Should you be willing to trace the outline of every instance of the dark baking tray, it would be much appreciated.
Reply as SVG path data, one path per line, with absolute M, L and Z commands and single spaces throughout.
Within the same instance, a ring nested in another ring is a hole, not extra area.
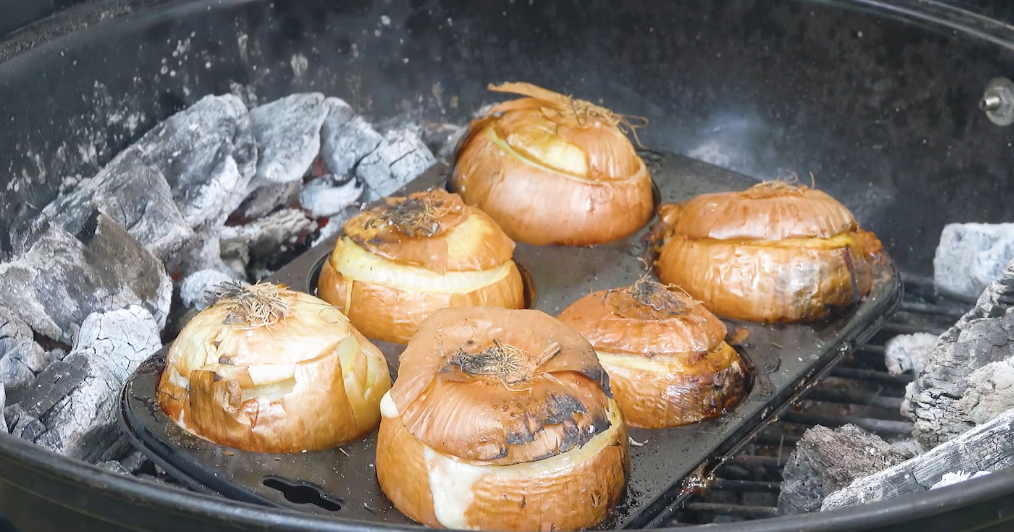
M 895 266 L 886 264 L 880 272 L 872 294 L 857 305 L 823 321 L 798 325 L 764 325 L 742 322 L 728 323 L 749 330 L 748 340 L 739 348 L 754 372 L 750 392 L 739 407 L 720 418 L 684 427 L 662 430 L 630 429 L 632 466 L 626 496 L 614 513 L 597 528 L 639 528 L 651 525 L 658 515 L 692 490 L 706 485 L 707 475 L 854 348 L 874 334 L 899 303 L 903 292 Z M 403 525 L 413 523 L 394 508 L 381 491 L 374 472 L 375 433 L 334 450 L 283 455 L 250 453 L 218 446 L 185 433 L 159 409 L 155 400 L 156 383 L 164 364 L 164 349 L 146 361 L 130 378 L 121 393 L 120 422 L 134 445 L 161 467 L 196 490 L 246 501 L 350 519 Z M 641 239 L 648 227 L 625 240 L 592 248 L 516 246 L 515 258 L 535 283 L 534 307 L 555 316 L 569 304 L 591 291 L 628 285 L 644 274 Z M 657 187 L 656 200 L 667 202 L 682 201 L 702 193 L 745 188 L 757 181 L 736 173 L 685 157 L 644 153 Z M 270 280 L 313 293 L 318 272 L 338 236 L 332 236 L 276 273 Z M 442 162 L 404 189 L 398 195 L 444 184 L 449 170 Z M 376 342 L 388 358 L 393 378 L 397 375 L 399 347 Z

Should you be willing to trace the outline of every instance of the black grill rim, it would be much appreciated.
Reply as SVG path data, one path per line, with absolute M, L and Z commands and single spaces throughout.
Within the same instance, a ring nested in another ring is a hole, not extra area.
M 80 461 L 69 459 L 8 434 L 0 433 L 0 499 L 25 494 L 110 524 L 173 532 L 183 527 L 204 525 L 220 530 L 245 530 L 365 532 L 396 530 L 426 530 L 422 526 L 398 527 L 317 517 L 284 509 L 274 509 L 197 493 L 177 490 L 132 477 L 124 477 Z M 823 532 L 851 530 L 924 530 L 976 530 L 1014 519 L 1014 467 L 940 489 L 833 511 L 761 520 L 705 526 L 719 532 L 770 532 L 792 530 Z M 811 0 L 852 6 L 962 34 L 1014 50 L 1014 31 L 1010 26 L 931 0 Z M 34 513 L 32 508 L 7 508 L 6 514 Z
M 6 434 L 0 434 L 0 441 L 5 451 L 0 457 L 0 476 L 4 479 L 18 478 L 23 488 L 34 495 L 60 504 L 76 511 L 97 516 L 94 498 L 84 499 L 74 492 L 82 490 L 103 496 L 102 518 L 113 524 L 116 517 L 151 530 L 174 531 L 187 524 L 226 525 L 237 530 L 261 530 L 270 522 L 271 530 L 299 532 L 364 532 L 398 530 L 428 530 L 421 526 L 399 527 L 313 516 L 283 509 L 273 509 L 207 495 L 167 488 L 142 480 L 116 475 L 84 462 L 68 460 L 53 452 Z M 1014 519 L 1014 469 L 1008 469 L 955 485 L 874 503 L 830 511 L 787 517 L 705 526 L 718 532 L 770 532 L 792 530 L 819 532 L 878 529 L 901 524 L 906 531 L 924 525 L 923 530 L 940 529 L 931 525 L 937 516 L 954 513 L 946 519 L 946 530 L 956 531 L 968 526 L 976 528 Z M 167 514 L 180 516 L 180 520 L 165 520 Z M 692 527 L 663 528 L 675 532 Z M 14 515 L 17 509 L 8 509 L 8 513 Z M 983 519 L 986 514 L 992 514 L 992 519 Z

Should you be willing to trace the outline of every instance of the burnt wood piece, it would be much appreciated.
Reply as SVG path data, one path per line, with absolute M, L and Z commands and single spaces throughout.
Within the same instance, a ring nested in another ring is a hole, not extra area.
M 907 494 L 925 491 L 937 485 L 947 473 L 988 471 L 993 472 L 1014 466 L 1014 440 L 1010 437 L 1014 429 L 1014 410 L 1009 410 L 987 423 L 980 425 L 922 455 L 869 476 L 858 479 L 846 487 L 828 496 L 822 506 L 822 511 L 859 504 L 874 502 Z
M 915 421 L 913 434 L 924 447 L 931 448 L 956 437 L 972 427 L 984 423 L 1001 412 L 1014 407 L 1014 395 L 995 381 L 1014 374 L 1010 367 L 1014 353 L 1014 314 L 1010 311 L 1014 302 L 1014 264 L 1009 264 L 998 280 L 992 283 L 980 297 L 975 307 L 939 338 L 923 370 L 906 389 L 906 400 L 901 412 Z
M 11 261 L 0 263 L 0 300 L 18 302 L 11 309 L 38 334 L 71 345 L 81 323 L 92 313 L 140 305 L 153 314 L 160 329 L 165 325 L 173 289 L 162 263 L 124 230 L 121 226 L 104 214 L 95 212 L 77 235 L 71 235 L 56 224 L 49 224 L 46 230 L 39 233 L 27 252 Z
M 798 443 L 783 471 L 783 479 L 778 500 L 779 514 L 787 515 L 817 511 L 826 497 L 832 493 L 846 486 L 854 480 L 902 462 L 913 455 L 894 447 L 877 436 L 853 425 L 845 425 L 835 430 L 819 425 L 806 431 Z

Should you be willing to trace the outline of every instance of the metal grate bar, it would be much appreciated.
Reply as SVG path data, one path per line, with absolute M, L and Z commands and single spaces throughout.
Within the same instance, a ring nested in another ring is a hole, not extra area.
M 805 399 L 816 401 L 843 404 L 850 404 L 874 407 L 888 409 L 894 411 L 899 411 L 904 400 L 899 397 L 889 397 L 877 394 L 869 393 L 846 389 L 847 390 L 831 390 L 820 388 L 814 388 L 806 394 Z
M 794 412 L 788 412 L 781 417 L 782 421 L 810 426 L 821 425 L 829 427 L 837 427 L 847 424 L 852 424 L 864 429 L 882 434 L 903 435 L 910 435 L 914 426 L 911 422 L 887 420 L 854 416 L 840 416 Z
M 763 506 L 748 506 L 731 504 L 713 503 L 691 502 L 685 505 L 684 509 L 689 511 L 700 512 L 707 512 L 722 515 L 740 517 L 750 519 L 762 519 L 775 517 L 779 515 L 776 508 Z
M 831 370 L 831 375 L 837 377 L 855 380 L 888 384 L 902 387 L 913 381 L 913 376 L 909 374 L 904 374 L 895 376 L 888 373 L 870 370 L 841 367 L 836 367 Z
M 745 492 L 757 492 L 780 493 L 780 484 L 776 482 L 730 480 L 718 478 L 711 483 L 711 488 L 717 490 Z

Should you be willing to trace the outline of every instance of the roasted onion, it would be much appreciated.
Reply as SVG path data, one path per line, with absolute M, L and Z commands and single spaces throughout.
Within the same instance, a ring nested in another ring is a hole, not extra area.
M 629 469 L 628 441 L 622 413 L 611 395 L 608 376 L 597 361 L 593 347 L 575 331 L 540 311 L 491 308 L 447 308 L 435 312 L 422 324 L 402 355 L 398 380 L 381 402 L 382 420 L 378 437 L 376 468 L 380 486 L 396 508 L 418 522 L 435 527 L 492 530 L 574 530 L 589 527 L 602 520 L 621 498 Z
M 464 203 L 459 196 L 440 189 L 433 189 L 404 197 L 386 198 L 382 204 L 349 219 L 344 225 L 344 236 L 339 239 L 329 259 L 322 268 L 318 283 L 318 295 L 344 312 L 358 329 L 369 338 L 401 344 L 407 342 L 422 321 L 435 310 L 446 307 L 486 306 L 519 309 L 524 307 L 524 287 L 520 271 L 512 258 L 515 244 L 485 212 Z
M 535 245 L 567 245 L 572 246 L 600 244 L 626 237 L 642 228 L 652 218 L 653 200 L 651 180 L 646 166 L 620 128 L 624 119 L 604 108 L 525 83 L 508 83 L 498 87 L 490 85 L 490 90 L 520 94 L 528 97 L 503 103 L 495 107 L 483 118 L 474 122 L 459 147 L 450 186 L 469 204 L 477 206 L 491 216 L 513 240 Z
M 268 283 L 247 287 L 230 285 L 223 288 L 216 302 L 197 315 L 186 325 L 168 351 L 157 394 L 160 407 L 184 429 L 218 444 L 252 452 L 289 453 L 330 448 L 362 436 L 376 428 L 380 421 L 380 400 L 392 386 L 387 363 L 381 352 L 356 330 L 337 309 L 312 296 Z
M 825 193 L 809 187 L 776 181 L 757 184 L 744 191 L 704 194 L 681 204 L 663 205 L 660 209 L 661 222 L 652 230 L 659 256 L 655 265 L 657 274 L 663 282 L 678 285 L 716 314 L 729 318 L 761 322 L 799 322 L 825 317 L 833 308 L 849 306 L 867 296 L 873 285 L 875 263 L 887 260 L 880 242 L 873 234 L 859 228 L 852 214 L 840 203 Z
M 738 353 L 724 341 L 727 331 L 725 324 L 688 295 L 655 282 L 642 280 L 630 287 L 596 292 L 577 300 L 559 315 L 559 320 L 575 329 L 594 346 L 600 363 L 609 374 L 611 388 L 629 426 L 654 429 L 679 426 L 718 416 L 739 403 L 745 395 L 748 372 Z

